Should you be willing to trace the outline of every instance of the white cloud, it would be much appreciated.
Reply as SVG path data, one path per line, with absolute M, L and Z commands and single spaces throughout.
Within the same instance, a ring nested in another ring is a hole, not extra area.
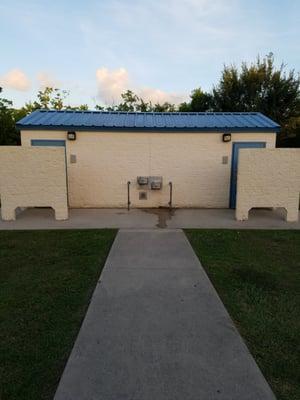
M 61 86 L 61 82 L 55 78 L 50 74 L 48 72 L 42 71 L 37 74 L 37 80 L 39 83 L 40 87 L 44 89 L 44 88 L 49 87 L 54 88 L 58 88 Z
M 111 103 L 118 102 L 121 98 L 120 96 L 125 90 L 129 88 L 129 78 L 128 73 L 125 68 L 121 68 L 114 70 L 110 70 L 104 67 L 103 67 L 96 70 L 96 77 L 98 85 L 98 94 L 101 99 L 106 103 Z
M 186 100 L 187 95 L 172 93 L 166 92 L 159 89 L 151 88 L 141 88 L 137 90 L 137 92 L 140 97 L 146 101 L 150 101 L 154 104 L 158 103 L 161 104 L 165 102 L 169 102 L 173 104 L 178 104 Z
M 169 102 L 177 104 L 183 101 L 186 96 L 179 94 L 166 92 L 156 88 L 144 87 L 140 87 L 132 83 L 128 72 L 125 68 L 121 68 L 113 70 L 103 67 L 96 70 L 96 77 L 98 88 L 98 97 L 106 104 L 117 104 L 121 99 L 121 94 L 125 92 L 128 89 L 133 90 L 138 95 L 146 101 L 150 101 L 153 103 L 160 103 Z
M 16 68 L 11 70 L 2 76 L 0 78 L 0 85 L 1 85 L 6 88 L 14 89 L 20 91 L 26 91 L 30 89 L 31 84 L 29 79 L 23 71 L 19 69 Z

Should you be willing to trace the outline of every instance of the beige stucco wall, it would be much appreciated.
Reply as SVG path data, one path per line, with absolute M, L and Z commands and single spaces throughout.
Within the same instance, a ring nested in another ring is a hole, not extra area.
M 21 136 L 23 146 L 30 146 L 30 139 L 66 139 L 66 145 L 69 199 L 69 207 L 127 207 L 127 181 L 131 181 L 131 207 L 152 207 L 167 206 L 169 199 L 169 181 L 173 181 L 173 207 L 204 207 L 219 208 L 228 207 L 229 201 L 231 158 L 232 143 L 243 141 L 264 141 L 269 148 L 275 147 L 275 134 L 269 133 L 239 133 L 233 134 L 231 143 L 223 143 L 221 133 L 202 133 L 172 132 L 168 133 L 150 132 L 78 132 L 76 141 L 67 141 L 67 131 L 22 131 Z M 139 176 L 163 176 L 163 189 L 159 191 L 148 191 L 148 200 L 139 200 L 139 189 L 135 179 Z M 76 155 L 76 163 L 70 163 L 70 155 Z M 228 164 L 222 164 L 224 155 L 228 157 Z
M 15 219 L 15 209 L 18 207 L 52 207 L 55 211 L 55 215 L 56 219 L 68 219 L 68 213 L 66 177 L 65 152 L 63 148 L 46 148 L 11 146 L 0 146 L 0 180 L 1 208 L 2 218 L 5 220 L 11 220 Z
M 239 155 L 237 190 L 236 219 L 241 220 L 248 219 L 248 211 L 254 207 L 284 207 L 287 211 L 287 221 L 298 221 L 298 216 L 300 185 L 300 149 L 241 149 Z

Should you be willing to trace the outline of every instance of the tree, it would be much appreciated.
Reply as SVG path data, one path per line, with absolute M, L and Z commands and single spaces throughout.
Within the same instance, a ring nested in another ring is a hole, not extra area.
M 61 110 L 68 107 L 64 104 L 64 100 L 68 97 L 69 93 L 68 91 L 50 87 L 47 87 L 43 90 L 38 91 L 37 98 L 38 99 L 33 102 L 26 103 L 24 108 L 29 112 L 34 111 L 38 109 L 52 109 Z
M 280 147 L 295 147 L 300 148 L 300 117 L 292 117 L 285 126 L 284 128 L 285 136 L 281 139 L 280 143 Z
M 66 106 L 67 111 L 68 110 L 81 111 L 88 111 L 89 109 L 88 105 L 86 104 L 82 104 L 78 106 L 68 106 L 70 105 Z
M 212 105 L 212 97 L 211 93 L 203 92 L 201 88 L 196 88 L 198 89 L 193 90 L 190 96 L 191 100 L 191 101 L 187 103 L 188 102 L 181 103 L 179 106 L 179 111 L 182 112 L 200 112 L 211 111 Z
M 168 102 L 162 103 L 164 104 L 157 103 L 153 105 L 151 101 L 148 102 L 144 100 L 132 91 L 128 90 L 121 94 L 122 102 L 117 105 L 104 106 L 96 105 L 96 110 L 107 111 L 113 111 L 136 112 L 172 112 L 176 111 L 175 105 Z
M 148 107 L 148 103 L 144 102 L 144 100 L 139 98 L 133 91 L 129 90 L 125 91 L 127 92 L 121 94 L 121 97 L 123 101 L 116 107 L 118 111 L 132 111 L 130 112 L 136 111 L 147 110 Z
M 23 118 L 28 114 L 38 109 L 53 109 L 60 110 L 64 109 L 85 111 L 88 110 L 88 105 L 84 104 L 77 106 L 71 106 L 64 104 L 69 92 L 48 87 L 43 90 L 40 90 L 37 95 L 37 101 L 26 103 L 21 109 L 15 109 L 13 106 L 13 102 L 2 97 L 1 98 L 2 88 L 0 88 L 0 145 L 13 145 L 20 144 L 20 135 L 16 127 L 16 122 Z
M 235 66 L 225 66 L 219 84 L 213 88 L 213 103 L 212 107 L 214 111 L 243 111 L 250 112 L 258 111 L 263 113 L 280 124 L 282 128 L 281 140 L 288 135 L 291 131 L 290 121 L 300 118 L 300 80 L 298 75 L 292 70 L 286 73 L 284 63 L 277 69 L 274 63 L 274 58 L 272 52 L 262 59 L 258 57 L 256 62 L 251 64 L 243 63 L 240 70 Z
M 38 109 L 45 109 L 64 110 L 62 109 L 71 110 L 78 110 L 83 111 L 88 110 L 88 105 L 84 104 L 77 106 L 72 106 L 65 104 L 65 100 L 69 97 L 69 91 L 65 90 L 61 90 L 57 88 L 47 87 L 43 90 L 38 91 L 37 98 L 34 102 L 30 102 L 25 104 L 24 108 L 27 113 L 33 112 Z
M 176 112 L 177 110 L 175 105 L 171 103 L 167 102 L 165 102 L 161 104 L 159 103 L 157 103 L 152 107 L 151 111 L 156 112 Z
M 20 137 L 18 132 L 15 126 L 20 114 L 21 118 L 24 114 L 21 112 L 16 112 L 13 108 L 13 102 L 2 97 L 0 97 L 0 145 L 13 145 L 20 144 Z M 2 93 L 2 89 L 0 86 L 0 93 Z

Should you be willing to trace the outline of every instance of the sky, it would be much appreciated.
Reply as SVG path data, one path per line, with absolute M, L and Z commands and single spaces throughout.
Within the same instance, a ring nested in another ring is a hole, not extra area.
M 188 99 L 192 90 L 198 87 L 208 91 L 218 82 L 224 64 L 239 64 L 243 61 L 252 62 L 259 55 L 263 56 L 272 52 L 278 65 L 284 62 L 288 69 L 300 70 L 300 0 L 103 0 L 0 0 L 0 85 L 3 89 L 3 96 L 12 100 L 16 107 L 36 98 L 37 91 L 47 86 L 51 86 L 70 91 L 68 102 L 72 105 L 88 104 L 91 109 L 97 104 L 115 104 L 119 102 L 121 93 L 129 88 L 147 100 L 177 103 Z

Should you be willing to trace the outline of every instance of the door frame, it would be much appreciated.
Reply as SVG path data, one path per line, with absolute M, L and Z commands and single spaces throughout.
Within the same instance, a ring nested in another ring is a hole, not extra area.
M 254 141 L 252 142 L 233 142 L 232 145 L 231 169 L 230 184 L 230 185 L 229 208 L 234 209 L 236 208 L 236 203 L 237 183 L 237 177 L 238 161 L 239 149 L 244 148 L 265 148 L 266 146 L 266 142 L 260 141 Z M 236 167 L 236 175 L 235 172 L 235 165 Z
M 41 146 L 66 147 L 66 141 L 61 139 L 31 139 L 31 146 Z

